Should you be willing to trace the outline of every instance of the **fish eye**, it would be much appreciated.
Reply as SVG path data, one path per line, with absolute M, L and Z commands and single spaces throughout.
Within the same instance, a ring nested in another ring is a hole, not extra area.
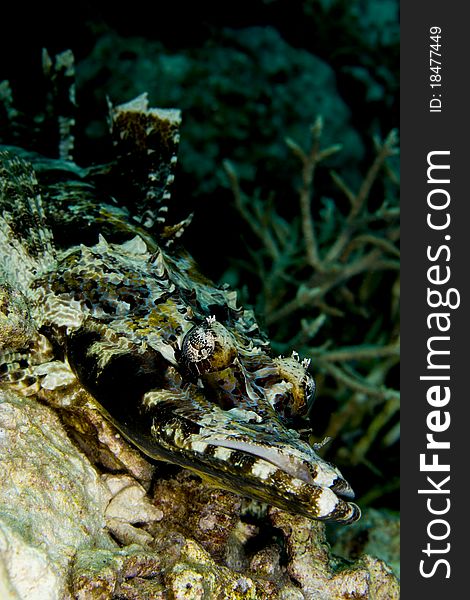
M 182 345 L 182 358 L 189 363 L 197 363 L 207 359 L 213 354 L 215 347 L 215 335 L 209 327 L 201 326 L 194 326 L 185 336 Z
M 194 326 L 186 335 L 182 344 L 182 358 L 188 365 L 196 364 L 199 373 L 208 372 L 219 371 L 231 365 L 237 355 L 236 344 L 235 340 L 228 330 L 220 323 L 216 321 L 215 317 L 208 317 L 205 324 Z M 198 366 L 197 363 L 203 363 Z

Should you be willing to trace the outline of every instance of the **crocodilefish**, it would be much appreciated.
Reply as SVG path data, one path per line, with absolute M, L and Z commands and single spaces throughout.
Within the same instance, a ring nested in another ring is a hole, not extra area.
M 191 256 L 181 247 L 179 238 L 190 219 L 169 225 L 167 215 L 179 137 L 180 111 L 149 108 L 146 95 L 109 110 L 114 153 L 110 163 L 84 168 L 71 161 L 71 139 L 64 134 L 59 160 L 13 146 L 0 147 L 0 385 L 9 386 L 26 395 L 71 394 L 82 388 L 122 435 L 149 457 L 177 464 L 194 472 L 213 485 L 314 519 L 350 523 L 360 518 L 359 506 L 350 501 L 354 493 L 337 468 L 319 456 L 317 446 L 309 444 L 291 424 L 294 417 L 306 417 L 311 409 L 315 386 L 307 360 L 301 361 L 295 352 L 289 357 L 273 357 L 268 340 L 256 322 L 253 312 L 238 305 L 236 293 L 225 286 L 217 286 L 201 274 Z

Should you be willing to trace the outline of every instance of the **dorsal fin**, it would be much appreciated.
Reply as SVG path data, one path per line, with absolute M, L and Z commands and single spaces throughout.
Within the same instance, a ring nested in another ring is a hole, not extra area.
M 12 282 L 27 286 L 30 279 L 39 271 L 47 269 L 55 260 L 55 253 L 52 234 L 47 225 L 38 184 L 32 165 L 24 160 L 6 151 L 0 151 L 0 250 L 5 257 L 5 272 L 1 274 Z
M 120 183 L 119 200 L 126 204 L 134 220 L 147 230 L 157 234 L 164 229 L 170 196 L 170 189 L 174 178 L 179 140 L 179 128 L 181 121 L 181 111 L 177 109 L 169 109 L 149 108 L 147 94 L 145 93 L 127 103 L 110 108 L 111 130 L 117 158 L 114 168 L 117 172 L 116 178 Z
M 34 164 L 40 184 L 44 185 L 44 200 L 47 214 L 55 235 L 57 247 L 67 247 L 72 240 L 95 242 L 96 231 L 104 233 L 111 241 L 122 242 L 128 235 L 140 235 L 153 248 L 152 239 L 167 247 L 180 237 L 191 220 L 192 214 L 176 222 L 167 218 L 169 209 L 170 193 L 175 174 L 181 117 L 181 110 L 175 109 L 151 108 L 145 93 L 126 103 L 115 106 L 110 105 L 110 126 L 115 156 L 108 161 L 82 170 L 71 161 L 74 142 L 73 129 L 75 122 L 75 77 L 72 51 L 64 51 L 52 58 L 43 50 L 43 70 L 46 76 L 48 93 L 44 110 L 27 127 L 13 124 L 18 116 L 8 82 L 0 83 L 0 131 L 2 118 L 12 130 L 33 132 L 34 143 L 28 145 L 45 156 L 27 157 Z M 5 140 L 24 141 L 24 136 L 10 136 Z

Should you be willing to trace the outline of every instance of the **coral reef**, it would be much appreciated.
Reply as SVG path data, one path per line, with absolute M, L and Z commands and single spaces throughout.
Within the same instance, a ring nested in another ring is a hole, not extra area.
M 38 599 L 67 598 L 69 568 L 78 550 L 85 547 L 117 548 L 110 538 L 104 534 L 105 522 L 104 511 L 110 496 L 93 467 L 71 442 L 53 411 L 38 402 L 0 391 L 0 453 L 2 467 L 0 473 L 0 553 L 4 576 L 1 581 L 9 591 L 5 598 Z
M 333 552 L 340 556 L 351 559 L 355 559 L 366 553 L 380 558 L 393 569 L 394 574 L 399 578 L 400 574 L 400 520 L 398 514 L 387 511 L 369 508 L 364 511 L 360 524 L 353 528 L 334 528 L 334 532 L 330 530 L 330 540 Z

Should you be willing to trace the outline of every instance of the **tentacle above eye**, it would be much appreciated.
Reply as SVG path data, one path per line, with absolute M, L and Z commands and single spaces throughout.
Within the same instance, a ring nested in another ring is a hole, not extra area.
M 297 416 L 304 417 L 308 416 L 313 405 L 316 387 L 315 381 L 308 371 L 310 361 L 304 360 L 300 361 L 298 354 L 293 352 L 291 357 L 276 357 L 273 361 L 279 379 L 282 383 L 272 390 L 272 403 L 280 413 L 287 417 Z

